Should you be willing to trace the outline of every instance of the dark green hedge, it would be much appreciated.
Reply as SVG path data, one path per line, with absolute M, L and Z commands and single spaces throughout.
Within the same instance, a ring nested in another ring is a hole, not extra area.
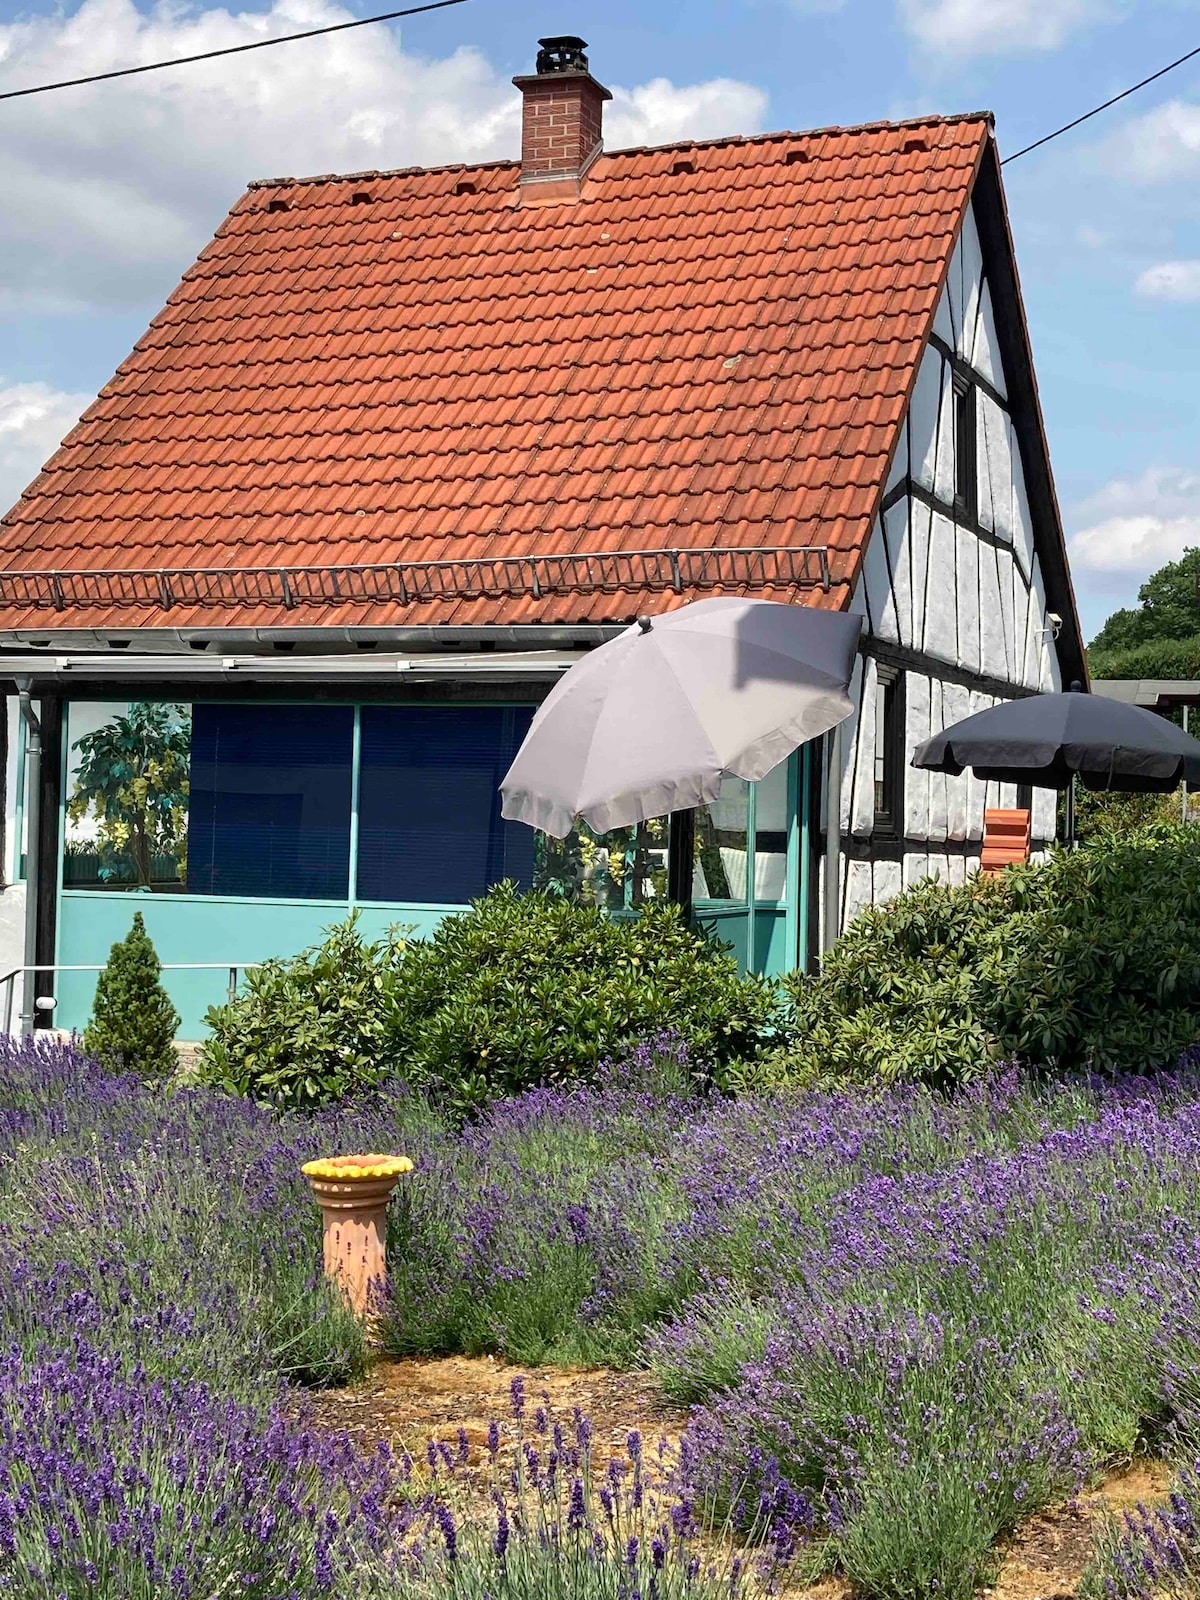
M 972 1079 L 999 1061 L 1016 1057 L 1052 1071 L 1152 1071 L 1168 1066 L 1200 1036 L 1200 829 L 1162 825 L 1106 839 L 1074 853 L 1056 851 L 1047 864 L 1012 867 L 996 879 L 975 878 L 959 889 L 928 882 L 859 917 L 830 953 L 820 977 L 786 979 L 792 1006 L 790 1046 L 771 1057 L 774 1075 L 788 1080 L 921 1081 L 944 1086 Z
M 673 905 L 648 906 L 635 919 L 612 918 L 598 909 L 501 885 L 463 914 L 447 917 L 428 940 L 365 943 L 353 924 L 331 931 L 327 944 L 289 962 L 274 962 L 249 974 L 243 995 L 208 1014 L 211 1037 L 203 1050 L 202 1069 L 209 1081 L 276 1103 L 316 1106 L 369 1087 L 385 1076 L 397 1075 L 462 1111 L 531 1086 L 588 1078 L 604 1058 L 664 1027 L 679 1035 L 694 1062 L 717 1070 L 760 1049 L 778 1008 L 774 987 L 739 973 L 731 954 L 686 925 Z

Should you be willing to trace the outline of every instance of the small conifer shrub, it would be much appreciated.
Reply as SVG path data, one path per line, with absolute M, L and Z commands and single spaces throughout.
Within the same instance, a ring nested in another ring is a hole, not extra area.
M 84 1047 L 106 1066 L 132 1073 L 146 1079 L 165 1076 L 173 1072 L 178 1061 L 172 1044 L 181 1019 L 160 981 L 161 966 L 152 942 L 145 929 L 141 912 L 136 912 L 129 935 L 112 946 L 108 962 L 98 979 L 93 1014 L 84 1035 Z

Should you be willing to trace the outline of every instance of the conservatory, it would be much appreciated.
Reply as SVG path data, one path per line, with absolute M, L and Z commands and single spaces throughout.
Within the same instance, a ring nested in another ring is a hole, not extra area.
M 812 798 L 818 763 L 806 746 L 755 785 L 729 777 L 719 798 L 680 830 L 666 817 L 603 836 L 581 827 L 561 842 L 500 816 L 499 786 L 548 684 L 575 656 L 543 651 L 508 657 L 349 660 L 343 673 L 324 657 L 318 693 L 310 663 L 245 658 L 170 678 L 173 663 L 125 660 L 116 682 L 86 681 L 87 663 L 36 663 L 44 749 L 38 883 L 41 961 L 54 969 L 38 986 L 52 1000 L 55 1026 L 76 1029 L 87 1021 L 98 969 L 140 909 L 164 967 L 164 981 L 182 1017 L 181 1038 L 202 1038 L 204 1013 L 255 963 L 296 953 L 353 912 L 372 936 L 398 924 L 419 935 L 502 880 L 590 901 L 620 917 L 667 893 L 673 851 L 690 850 L 693 914 L 750 969 L 774 973 L 804 962 L 811 946 Z

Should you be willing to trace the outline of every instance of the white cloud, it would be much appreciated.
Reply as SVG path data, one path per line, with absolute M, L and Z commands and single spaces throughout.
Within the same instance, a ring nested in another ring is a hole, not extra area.
M 1131 120 L 1104 144 L 1105 156 L 1126 175 L 1142 182 L 1160 182 L 1193 175 L 1200 169 L 1200 106 L 1176 99 L 1161 104 L 1143 116 Z
M 470 46 L 438 59 L 405 50 L 393 30 L 375 27 L 123 80 L 9 102 L 5 107 L 4 205 L 0 210 L 0 311 L 98 309 L 160 300 L 251 177 L 515 157 L 519 149 L 520 100 L 508 79 Z M 130 0 L 85 0 L 70 16 L 55 12 L 0 25 L 0 88 L 12 88 L 222 47 L 343 20 L 352 15 L 334 0 L 275 0 L 269 10 L 238 13 L 216 8 L 185 13 L 169 0 L 142 14 Z M 762 126 L 767 97 L 756 87 L 726 79 L 681 86 L 660 78 L 634 89 L 615 90 L 605 129 L 607 146 L 756 131 Z
M 677 87 L 663 77 L 632 90 L 614 89 L 612 102 L 605 114 L 605 144 L 610 150 L 633 145 L 649 145 L 759 131 L 763 126 L 767 105 L 766 93 L 752 86 L 731 79 L 717 79 L 692 86 Z
M 1106 0 L 899 0 L 900 21 L 919 44 L 935 54 L 961 58 L 986 55 L 1012 55 L 1057 49 L 1071 34 L 1115 15 L 1115 7 Z
M 41 382 L 6 385 L 0 378 L 0 514 L 8 510 L 35 476 L 92 399 L 91 395 L 62 393 Z
M 1113 480 L 1082 506 L 1076 519 L 1084 524 L 1068 540 L 1072 567 L 1081 576 L 1131 575 L 1140 581 L 1166 562 L 1177 559 L 1186 547 L 1200 545 L 1200 474 L 1172 468 L 1152 467 L 1136 478 Z
M 1139 275 L 1135 286 L 1138 293 L 1144 297 L 1182 303 L 1200 300 L 1200 259 L 1183 259 L 1158 263 L 1146 269 Z

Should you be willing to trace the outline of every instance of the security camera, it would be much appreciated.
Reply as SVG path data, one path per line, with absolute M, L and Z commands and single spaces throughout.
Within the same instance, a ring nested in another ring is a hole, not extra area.
M 1047 612 L 1047 619 L 1048 627 L 1052 637 L 1056 639 L 1061 631 L 1063 624 L 1063 618 L 1059 614 L 1052 612 Z

